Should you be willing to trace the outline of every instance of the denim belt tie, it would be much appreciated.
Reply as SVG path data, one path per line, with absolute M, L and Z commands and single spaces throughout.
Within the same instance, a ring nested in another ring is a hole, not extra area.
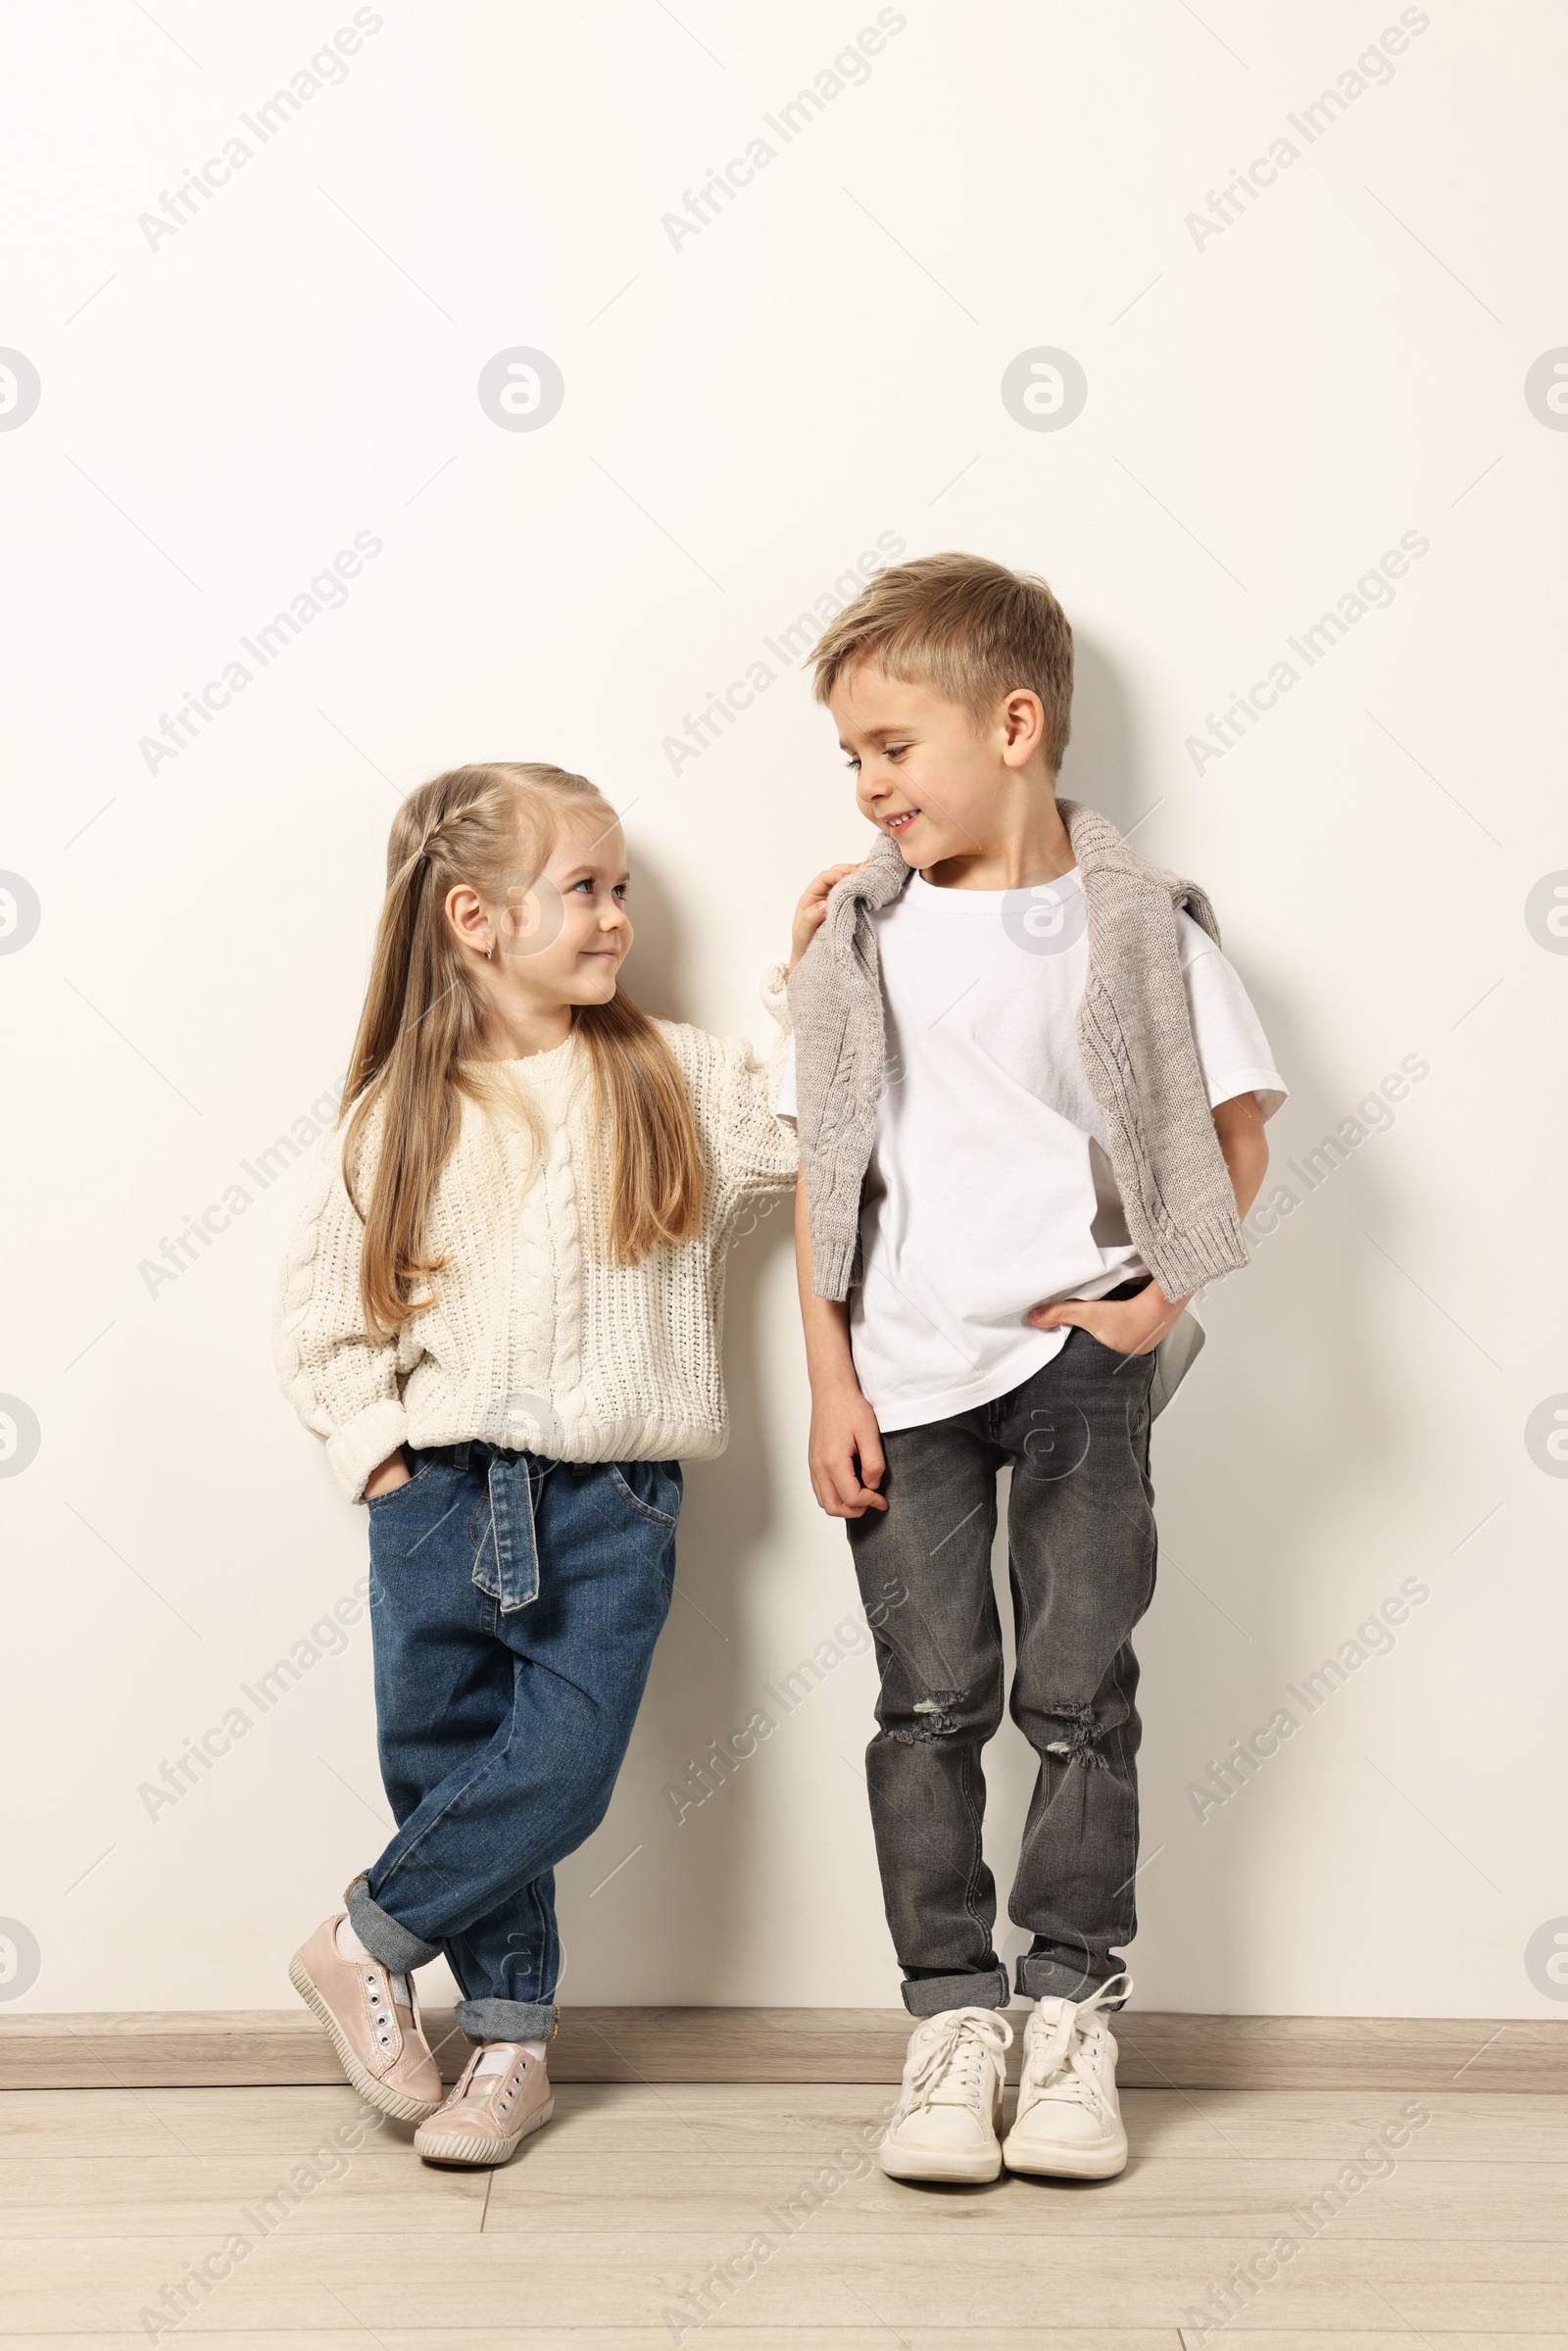
M 538 1489 L 554 1464 L 537 1456 L 501 1450 L 480 1440 L 452 1447 L 446 1454 L 456 1468 L 484 1468 L 487 1482 L 488 1524 L 478 1536 L 472 1580 L 477 1589 L 496 1600 L 503 1614 L 515 1612 L 535 1601 L 539 1589 L 539 1567 L 534 1513 Z

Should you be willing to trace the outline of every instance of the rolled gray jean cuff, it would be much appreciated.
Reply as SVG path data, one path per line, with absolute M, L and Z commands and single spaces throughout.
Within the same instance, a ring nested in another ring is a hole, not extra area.
M 1034 1955 L 1022 1954 L 1016 1961 L 1016 1988 L 1021 1996 L 1034 1999 L 1056 1997 L 1076 2003 L 1090 1999 L 1102 1984 L 1113 1980 L 1123 1970 L 1114 1968 L 1097 1980 L 1092 1980 L 1084 1970 L 1058 1961 L 1045 1954 Z M 1117 2011 L 1124 2003 L 1119 2000 L 1111 2004 Z
M 1010 1995 L 1005 1970 L 1000 1964 L 993 1970 L 983 1973 L 966 1973 L 906 1982 L 903 1986 L 903 1999 L 908 2014 L 923 2019 L 967 2005 L 1000 2009 L 1007 2006 Z
M 489 1998 L 460 2001 L 455 2011 L 456 2021 L 469 2040 L 478 2043 L 498 2041 L 549 2040 L 555 2018 L 554 2004 L 525 2002 Z
M 362 1876 L 349 1886 L 346 1897 L 348 1917 L 354 1930 L 372 1956 L 393 1973 L 406 1973 L 429 1963 L 440 1955 L 440 1948 L 412 1934 L 376 1903 L 369 1893 L 368 1878 Z

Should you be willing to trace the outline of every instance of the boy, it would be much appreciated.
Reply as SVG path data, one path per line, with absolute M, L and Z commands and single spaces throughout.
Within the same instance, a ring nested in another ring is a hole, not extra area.
M 863 864 L 816 884 L 817 930 L 792 968 L 793 1055 L 778 1107 L 797 1121 L 802 1155 L 796 1233 L 811 1395 L 810 1478 L 821 1508 L 845 1520 L 882 1674 L 867 1783 L 887 1913 L 914 2027 L 901 2099 L 878 2158 L 896 2180 L 991 2180 L 1002 2169 L 1071 2178 L 1110 2178 L 1126 2164 L 1107 2014 L 1132 1989 L 1111 1950 L 1135 1933 L 1137 1663 L 1129 1641 L 1154 1586 L 1149 1426 L 1202 1339 L 1184 1309 L 1200 1286 L 1247 1263 L 1241 1224 L 1268 1163 L 1262 1124 L 1285 1098 L 1263 1036 L 1199 888 L 1143 861 L 1093 809 L 1054 799 L 1072 699 L 1072 630 L 1047 585 L 973 557 L 946 554 L 887 569 L 834 622 L 815 649 L 815 683 L 856 772 L 858 806 L 882 836 Z M 1008 1535 L 1017 1657 L 1010 1711 L 1040 1758 L 1009 1910 L 1034 1940 L 1017 1964 L 1016 1991 L 1032 1998 L 1016 2123 L 998 2143 L 1009 1985 L 992 1943 L 996 1887 L 982 1855 L 983 1747 L 1002 1721 L 1003 1652 L 990 1563 L 1002 1466 L 1011 1466 Z

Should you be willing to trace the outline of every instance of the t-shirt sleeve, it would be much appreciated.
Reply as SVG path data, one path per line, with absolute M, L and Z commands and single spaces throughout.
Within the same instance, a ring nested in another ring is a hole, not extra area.
M 776 1116 L 794 1123 L 797 1118 L 796 1070 L 796 1050 L 793 1032 L 788 1040 L 783 1061 L 778 1092 L 774 1107 Z
M 1264 1120 L 1271 1118 L 1287 1099 L 1287 1090 L 1277 1070 L 1261 1024 L 1237 972 L 1217 946 L 1192 917 L 1181 911 L 1178 916 L 1184 976 L 1197 1050 L 1210 1107 L 1250 1091 L 1256 1095 Z

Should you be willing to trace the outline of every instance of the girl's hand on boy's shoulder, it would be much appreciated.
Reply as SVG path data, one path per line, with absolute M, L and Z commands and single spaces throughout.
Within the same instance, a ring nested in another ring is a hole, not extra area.
M 1031 1309 L 1026 1320 L 1039 1329 L 1081 1327 L 1102 1345 L 1123 1356 L 1140 1356 L 1151 1352 L 1176 1324 L 1189 1301 L 1185 1298 L 1173 1302 L 1152 1280 L 1136 1297 L 1122 1300 L 1064 1300 Z
M 792 949 L 788 969 L 793 972 L 825 917 L 827 897 L 834 886 L 863 860 L 852 860 L 826 869 L 815 876 L 798 903 L 792 925 Z

